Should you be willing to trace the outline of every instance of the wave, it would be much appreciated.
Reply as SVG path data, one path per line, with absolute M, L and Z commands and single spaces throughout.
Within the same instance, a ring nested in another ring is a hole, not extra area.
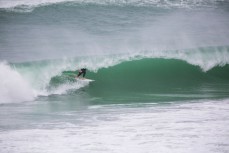
M 77 75 L 77 69 L 84 67 L 88 69 L 87 77 L 95 80 L 93 87 L 87 88 L 89 94 L 96 96 L 99 92 L 114 91 L 114 93 L 127 92 L 133 91 L 134 92 L 148 91 L 149 93 L 158 91 L 163 87 L 169 89 L 169 87 L 174 88 L 187 88 L 192 87 L 194 88 L 203 84 L 207 85 L 212 83 L 217 84 L 228 84 L 229 72 L 229 53 L 226 47 L 220 47 L 216 49 L 208 48 L 196 50 L 178 51 L 150 52 L 143 52 L 119 55 L 95 56 L 72 58 L 67 58 L 59 60 L 50 60 L 8 64 L 4 62 L 0 64 L 1 78 L 2 81 L 0 85 L 0 103 L 5 103 L 21 101 L 29 101 L 33 100 L 38 96 L 46 96 L 54 94 L 68 94 L 68 91 L 81 89 L 82 87 L 86 87 L 90 84 L 74 81 L 74 76 Z
M 4 9 L 13 11 L 18 12 L 29 12 L 33 11 L 34 8 L 45 6 L 60 4 L 69 5 L 86 5 L 90 4 L 99 5 L 105 5 L 126 6 L 145 6 L 149 7 L 150 6 L 162 8 L 185 8 L 206 7 L 215 7 L 217 3 L 218 4 L 225 3 L 228 1 L 224 0 L 194 0 L 196 1 L 190 0 L 140 0 L 46 0 L 36 1 L 24 0 L 10 1 L 4 0 L 0 2 L 0 9 Z
M 92 86 L 88 87 L 86 91 L 93 97 L 99 98 L 99 103 L 110 103 L 119 102 L 152 101 L 156 102 L 165 101 L 174 101 L 195 99 L 210 98 L 228 98 L 229 74 L 229 65 L 221 66 L 223 67 L 218 66 L 206 72 L 202 71 L 199 66 L 195 66 L 190 64 L 185 61 L 174 59 L 152 58 L 146 58 L 142 59 L 124 62 L 109 68 L 100 69 L 97 73 L 92 73 L 87 76 L 96 80 Z
M 153 51 L 155 55 L 167 57 L 166 50 L 169 55 L 168 58 L 174 58 L 183 59 L 190 63 L 199 65 L 207 70 L 221 62 L 226 63 L 222 60 L 215 62 L 214 55 L 218 58 L 217 51 L 224 52 L 224 47 L 214 47 L 215 46 L 226 46 L 225 51 L 229 42 L 228 35 L 229 33 L 227 16 L 228 12 L 212 9 L 202 9 L 198 11 L 194 10 L 190 11 L 182 10 L 169 11 L 161 9 L 147 8 L 142 7 L 138 8 L 134 7 L 104 7 L 90 6 L 65 7 L 54 5 L 50 7 L 40 8 L 33 12 L 28 14 L 12 13 L 0 13 L 2 37 L 1 42 L 2 49 L 0 59 L 6 60 L 11 62 L 20 61 L 60 58 L 64 56 L 70 57 L 79 56 L 101 54 L 99 55 L 134 52 L 145 51 L 149 52 Z M 209 51 L 211 55 L 211 62 L 195 57 L 190 57 L 188 51 L 183 53 L 181 50 L 191 48 L 192 56 L 199 56 L 199 51 L 207 53 L 212 47 L 197 50 L 195 48 L 200 47 L 206 47 L 212 45 L 213 51 Z M 207 20 L 210 16 L 212 20 Z M 196 63 L 198 59 L 200 63 Z
M 228 64 L 224 66 L 220 67 L 218 66 L 206 72 L 202 71 L 199 66 L 192 65 L 182 60 L 173 59 L 153 58 L 145 58 L 141 59 L 129 61 L 126 61 L 114 66 L 107 68 L 100 69 L 97 73 L 92 73 L 88 75 L 94 79 L 102 86 L 107 86 L 111 87 L 114 86 L 117 88 L 124 89 L 125 85 L 130 86 L 129 90 L 134 89 L 139 90 L 139 88 L 146 89 L 148 85 L 149 89 L 154 85 L 159 85 L 159 86 L 163 85 L 168 86 L 166 85 L 171 84 L 179 86 L 178 84 L 186 86 L 186 85 L 190 85 L 206 83 L 227 82 L 228 84 L 229 78 L 229 66 Z
M 228 94 L 227 90 L 229 83 L 229 65 L 217 66 L 206 72 L 202 71 L 200 67 L 190 64 L 185 61 L 176 59 L 152 58 L 140 58 L 122 62 L 107 68 L 102 68 L 95 72 L 88 72 L 87 77 L 96 80 L 90 86 L 86 86 L 83 91 L 88 93 L 92 97 L 98 99 L 98 103 L 107 103 L 116 101 L 120 102 L 148 101 L 159 101 L 192 99 L 213 98 L 226 98 Z M 61 74 L 52 78 L 49 85 L 53 87 L 57 87 L 72 80 L 67 77 L 76 75 L 78 71 L 63 71 Z

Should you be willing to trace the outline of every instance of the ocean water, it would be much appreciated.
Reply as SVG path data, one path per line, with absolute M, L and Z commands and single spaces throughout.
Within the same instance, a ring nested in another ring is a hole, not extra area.
M 229 17 L 229 1 L 223 0 L 101 0 L 0 0 L 0 153 L 94 153 L 98 152 L 115 153 L 219 153 L 229 153 Z M 87 68 L 87 78 L 95 80 L 94 82 L 77 81 L 73 78 L 83 66 Z

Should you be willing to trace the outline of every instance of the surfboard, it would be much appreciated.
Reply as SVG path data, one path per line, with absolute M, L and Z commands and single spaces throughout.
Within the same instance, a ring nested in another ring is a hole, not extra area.
M 95 80 L 84 78 L 74 78 L 78 81 L 80 81 L 91 82 L 95 81 Z

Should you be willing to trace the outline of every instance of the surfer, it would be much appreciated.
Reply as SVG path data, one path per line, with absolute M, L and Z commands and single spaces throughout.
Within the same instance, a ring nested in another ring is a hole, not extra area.
M 80 77 L 79 76 L 83 74 L 83 79 L 85 77 L 86 73 L 86 68 L 81 68 L 83 69 L 80 69 L 76 78 Z

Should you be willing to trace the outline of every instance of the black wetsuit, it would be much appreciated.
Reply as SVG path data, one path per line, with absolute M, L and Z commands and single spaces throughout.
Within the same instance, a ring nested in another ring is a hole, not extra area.
M 77 77 L 78 77 L 83 74 L 83 77 L 85 77 L 86 73 L 86 68 L 79 69 L 82 71 L 79 72 Z

